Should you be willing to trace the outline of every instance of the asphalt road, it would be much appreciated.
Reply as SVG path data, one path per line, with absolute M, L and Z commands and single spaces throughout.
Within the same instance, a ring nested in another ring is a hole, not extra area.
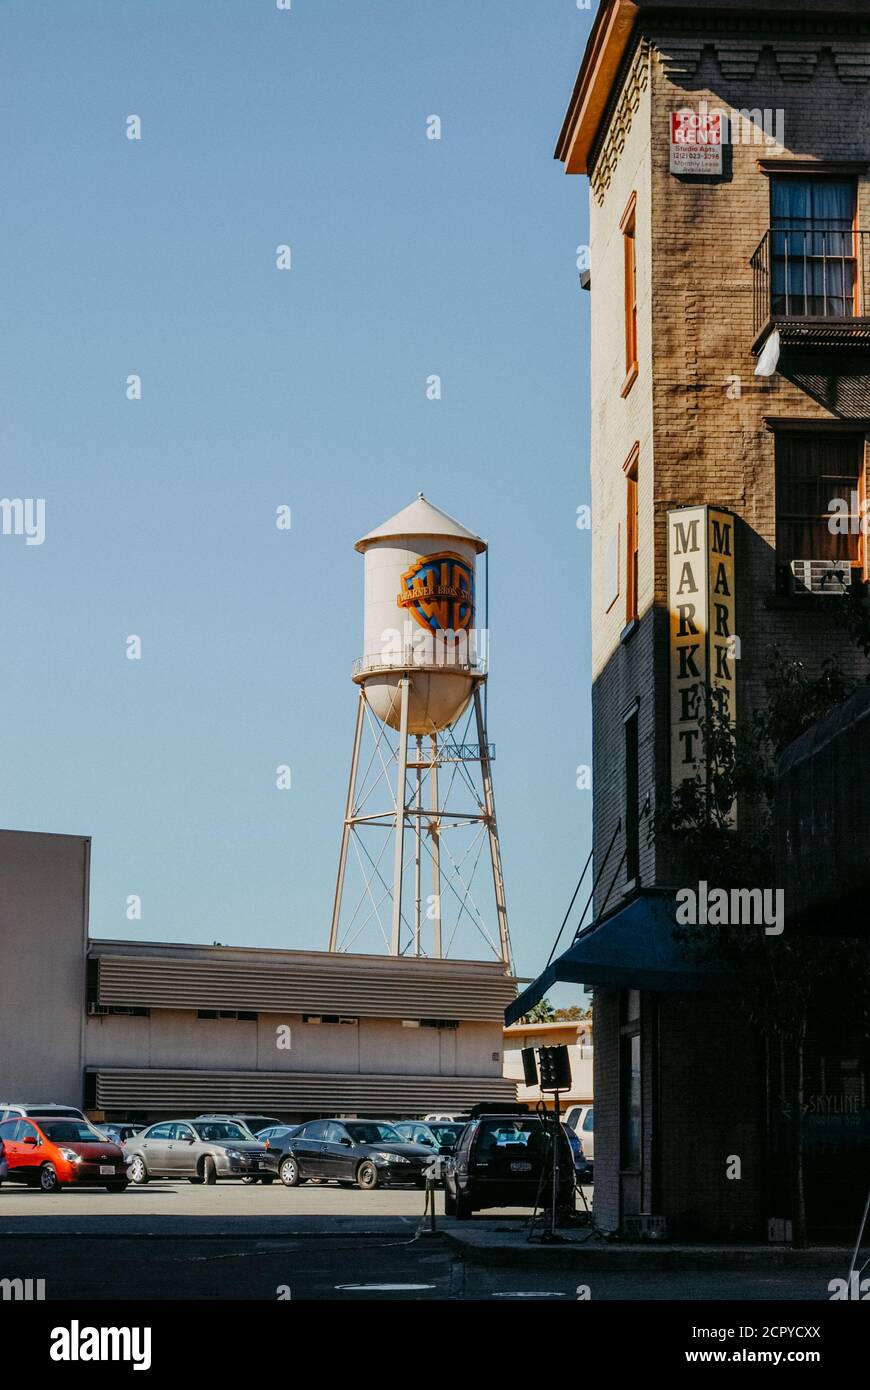
M 404 1190 L 364 1192 L 327 1187 L 246 1187 L 228 1182 L 209 1188 L 157 1181 L 119 1195 L 71 1190 L 51 1197 L 5 1184 L 0 1191 L 0 1278 L 45 1279 L 46 1300 L 168 1299 L 323 1300 L 577 1300 L 579 1285 L 588 1285 L 590 1299 L 827 1300 L 826 1275 L 815 1269 L 607 1270 L 593 1271 L 502 1268 L 464 1262 L 443 1235 L 423 1235 L 423 1194 Z M 501 1231 L 516 1224 L 519 1235 L 526 1226 L 521 1213 L 496 1212 L 476 1216 L 471 1224 L 485 1223 Z M 443 1195 L 437 1194 L 438 1225 L 442 1232 L 459 1224 L 443 1217 Z

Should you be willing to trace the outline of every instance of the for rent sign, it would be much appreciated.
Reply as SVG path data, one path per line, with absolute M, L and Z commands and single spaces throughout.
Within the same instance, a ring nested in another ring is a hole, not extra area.
M 704 505 L 668 511 L 668 583 L 671 707 L 671 787 L 704 772 L 702 721 L 710 690 L 722 690 L 725 710 L 733 723 L 736 713 L 736 676 L 734 516 L 728 512 Z
M 697 111 L 683 109 L 670 113 L 670 172 L 674 174 L 691 175 L 721 175 L 723 171 L 723 114 L 719 112 Z

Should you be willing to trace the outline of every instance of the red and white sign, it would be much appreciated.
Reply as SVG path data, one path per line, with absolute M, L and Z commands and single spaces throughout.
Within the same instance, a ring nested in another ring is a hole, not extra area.
M 670 140 L 670 172 L 676 174 L 701 175 L 714 175 L 723 173 L 723 118 L 721 113 L 684 109 L 671 113 Z

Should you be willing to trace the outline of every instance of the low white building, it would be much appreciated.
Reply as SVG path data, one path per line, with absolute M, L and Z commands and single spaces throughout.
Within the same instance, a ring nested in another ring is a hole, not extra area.
M 0 832 L 0 1099 L 83 1104 L 92 1118 L 143 1121 L 213 1109 L 257 1111 L 288 1119 L 343 1113 L 396 1116 L 514 1099 L 514 1085 L 503 1076 L 502 1034 L 504 1009 L 516 994 L 516 982 L 499 963 L 88 938 L 90 841 L 86 837 Z

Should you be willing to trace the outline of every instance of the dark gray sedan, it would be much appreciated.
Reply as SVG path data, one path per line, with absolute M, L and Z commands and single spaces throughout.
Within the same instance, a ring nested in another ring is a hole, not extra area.
M 140 1185 L 152 1178 L 185 1179 L 193 1183 L 213 1184 L 219 1179 L 243 1178 L 267 1173 L 266 1147 L 239 1124 L 228 1120 L 174 1120 L 153 1125 L 128 1140 L 125 1147 L 130 1181 Z
M 426 1170 L 433 1160 L 433 1149 L 403 1141 L 390 1123 L 379 1121 L 345 1121 L 336 1119 L 308 1122 L 288 1141 L 287 1150 L 279 1163 L 278 1172 L 283 1184 L 292 1187 L 303 1181 L 336 1181 L 341 1185 L 370 1190 L 382 1185 L 412 1185 L 424 1187 L 426 1183 Z

